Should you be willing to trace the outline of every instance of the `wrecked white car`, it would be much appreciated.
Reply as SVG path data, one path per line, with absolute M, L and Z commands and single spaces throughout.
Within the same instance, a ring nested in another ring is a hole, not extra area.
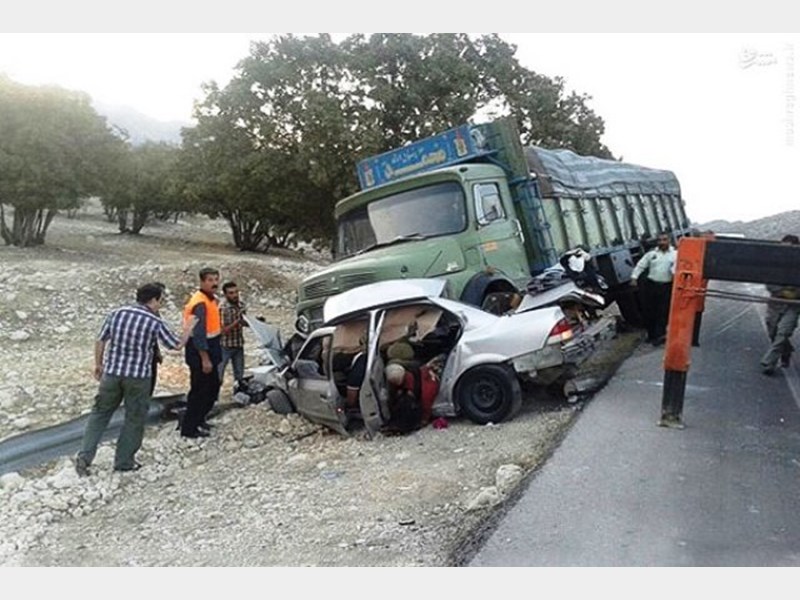
M 254 379 L 268 389 L 267 398 L 274 411 L 284 413 L 296 411 L 309 419 L 347 435 L 355 422 L 362 421 L 370 435 L 391 426 L 393 419 L 393 386 L 387 380 L 387 364 L 399 364 L 409 371 L 427 367 L 436 386 L 425 388 L 432 396 L 430 417 L 463 415 L 477 423 L 499 422 L 514 417 L 522 404 L 521 381 L 545 385 L 571 377 L 579 364 L 588 357 L 602 339 L 613 336 L 615 321 L 606 317 L 576 332 L 560 306 L 547 306 L 498 316 L 445 297 L 446 281 L 435 279 L 383 281 L 357 288 L 329 298 L 324 307 L 324 326 L 311 333 L 294 358 L 282 353 L 275 329 L 258 322 L 251 325 L 270 355 L 265 364 L 251 370 Z

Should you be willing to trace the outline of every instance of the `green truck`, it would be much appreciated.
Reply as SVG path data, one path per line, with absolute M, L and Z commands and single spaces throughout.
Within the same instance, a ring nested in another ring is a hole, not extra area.
M 690 231 L 678 180 L 672 172 L 576 154 L 570 151 L 523 147 L 512 119 L 504 118 L 486 124 L 466 125 L 360 162 L 357 167 L 361 191 L 338 202 L 334 210 L 337 227 L 333 265 L 303 280 L 298 293 L 296 329 L 305 335 L 322 324 L 322 309 L 326 297 L 369 283 L 390 279 L 440 277 L 448 279 L 450 296 L 483 308 L 499 294 L 523 290 L 530 278 L 556 263 L 563 253 L 580 245 L 592 254 L 624 318 L 635 323 L 641 320 L 628 282 L 636 261 L 659 232 L 667 231 L 676 239 Z

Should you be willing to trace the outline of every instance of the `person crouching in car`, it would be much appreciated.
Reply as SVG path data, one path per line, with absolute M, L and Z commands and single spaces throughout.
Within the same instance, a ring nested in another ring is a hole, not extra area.
M 434 360 L 420 367 L 404 366 L 398 363 L 390 362 L 385 369 L 385 374 L 389 389 L 390 420 L 387 428 L 389 431 L 406 432 L 412 431 L 426 425 L 431 420 L 433 403 L 439 390 L 438 360 Z

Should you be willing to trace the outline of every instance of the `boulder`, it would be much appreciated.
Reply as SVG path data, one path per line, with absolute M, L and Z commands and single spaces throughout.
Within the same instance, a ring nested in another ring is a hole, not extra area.
M 14 471 L 0 476 L 0 489 L 8 491 L 13 491 L 22 487 L 25 483 L 26 479 Z
M 495 478 L 495 483 L 498 490 L 501 494 L 506 495 L 512 491 L 524 477 L 524 471 L 520 466 L 513 464 L 506 464 L 500 466 L 497 470 Z

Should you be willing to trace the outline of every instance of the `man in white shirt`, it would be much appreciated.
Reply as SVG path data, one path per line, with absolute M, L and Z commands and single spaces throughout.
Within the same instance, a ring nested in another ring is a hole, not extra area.
M 648 341 L 654 345 L 659 345 L 665 341 L 672 289 L 672 282 L 675 271 L 675 266 L 677 251 L 671 246 L 669 235 L 665 233 L 660 233 L 657 238 L 657 247 L 645 253 L 633 270 L 631 284 L 637 287 L 639 278 L 646 271 L 646 285 L 641 286 L 644 318 L 648 334 Z

